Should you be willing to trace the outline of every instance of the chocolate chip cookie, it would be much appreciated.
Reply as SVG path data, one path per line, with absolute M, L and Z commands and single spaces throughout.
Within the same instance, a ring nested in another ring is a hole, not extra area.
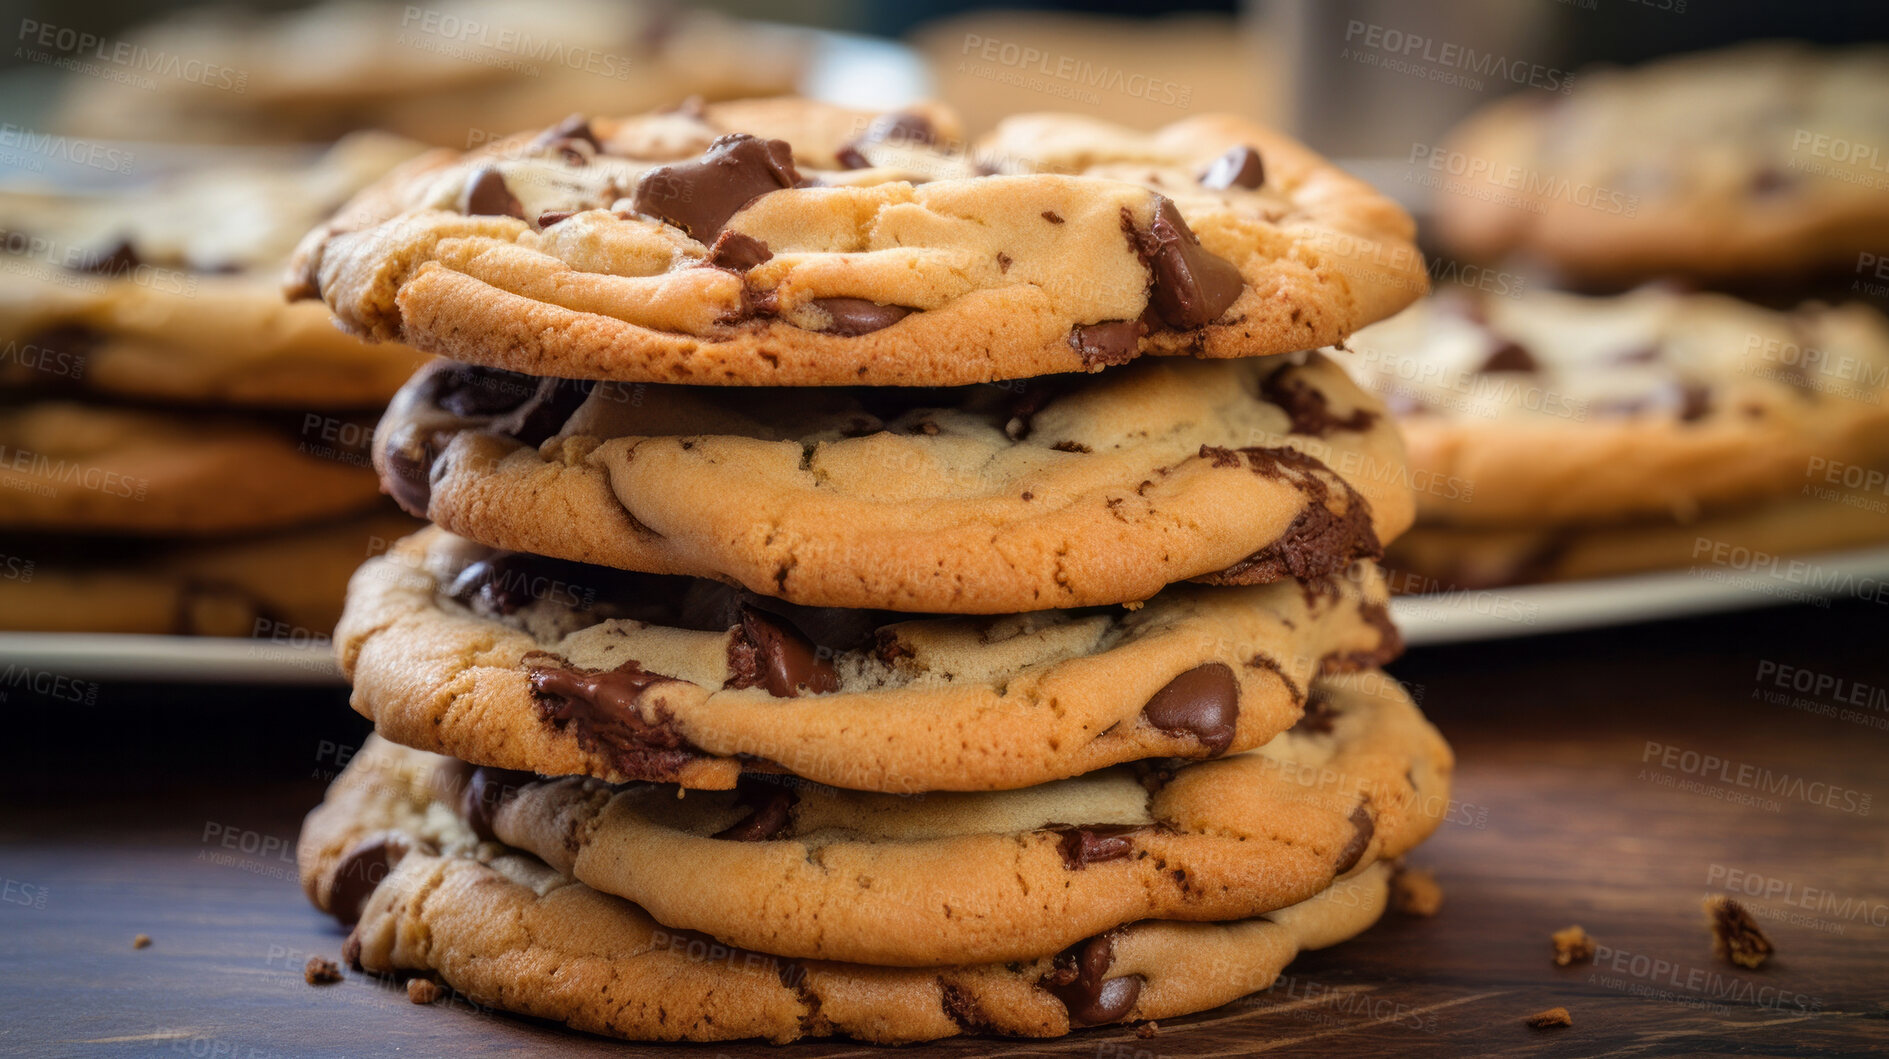
M 1835 50 L 1774 41 L 1667 58 L 1640 67 L 1578 72 L 1570 95 L 1518 93 L 1471 117 L 1417 172 L 1446 182 L 1434 197 L 1435 233 L 1450 253 L 1477 261 L 1520 253 L 1583 282 L 1621 284 L 1672 273 L 1725 279 L 1804 274 L 1835 268 L 1851 279 L 1858 252 L 1880 254 L 1889 243 L 1889 175 L 1881 167 L 1881 146 L 1889 142 L 1889 50 L 1877 44 Z
M 371 189 L 304 240 L 288 278 L 292 296 L 324 298 L 349 330 L 482 364 L 544 376 L 715 385 L 951 385 L 1098 369 L 1146 354 L 1246 357 L 1315 348 L 1396 311 L 1425 288 L 1410 218 L 1382 195 L 1288 138 L 1235 117 L 1202 115 L 1147 134 L 1067 115 L 1018 119 L 967 150 L 953 117 L 934 107 L 880 115 L 787 98 L 687 108 L 626 119 L 575 119 L 456 157 L 412 166 Z
M 1152 360 L 1091 377 L 1068 376 L 1019 384 L 924 390 L 784 390 L 570 384 L 440 361 L 401 391 L 376 434 L 376 461 L 387 489 L 411 512 L 492 546 L 628 569 L 716 578 L 795 603 L 926 612 L 1001 613 L 1140 600 L 1183 578 L 1238 584 L 1324 577 L 1378 551 L 1411 521 L 1410 491 L 1398 435 L 1380 407 L 1326 358 L 1313 355 L 1232 361 Z
M 1797 496 L 1819 468 L 1876 467 L 1889 460 L 1889 321 L 1865 304 L 1807 304 L 1792 312 L 1768 311 L 1725 296 L 1645 288 L 1625 295 L 1596 298 L 1541 292 L 1518 298 L 1437 297 L 1353 337 L 1348 366 L 1396 412 L 1405 437 L 1420 521 L 1426 525 L 1494 529 L 1611 525 L 1643 519 L 1670 524 Z
M 86 537 L 8 534 L 0 537 L 0 629 L 16 631 L 115 633 L 256 637 L 293 644 L 325 641 L 339 618 L 348 578 L 361 562 L 417 527 L 411 519 L 390 510 L 295 530 L 229 538 L 131 541 Z
M 358 970 L 436 975 L 456 991 L 458 1001 L 561 1022 L 575 1029 L 633 1040 L 726 1040 L 761 1037 L 776 1043 L 839 1035 L 877 1044 L 913 1043 L 964 1034 L 1054 1037 L 1087 1026 L 1178 1016 L 1214 1007 L 1269 987 L 1298 952 L 1336 944 L 1366 930 L 1383 913 L 1389 868 L 1375 865 L 1296 905 L 1253 919 L 1228 923 L 1140 922 L 1087 940 L 1065 951 L 1007 963 L 941 968 L 889 968 L 824 961 L 791 960 L 731 947 L 701 934 L 665 927 L 635 905 L 570 880 L 530 856 L 512 853 L 442 855 L 394 830 L 379 836 L 385 852 L 361 862 L 374 880 L 343 954 Z
M 1016 788 L 1149 757 L 1210 758 L 1256 747 L 1296 722 L 1314 677 L 1389 660 L 1402 646 L 1386 615 L 1381 577 L 1369 564 L 1320 580 L 1243 588 L 1175 586 L 1138 607 L 1049 611 L 988 619 L 801 607 L 706 580 L 627 573 L 484 548 L 433 529 L 404 541 L 357 573 L 336 638 L 340 661 L 355 685 L 353 704 L 389 739 L 492 766 L 613 780 L 662 780 L 697 788 L 730 789 L 744 770 L 793 774 L 839 787 L 896 792 Z
M 337 330 L 321 305 L 284 305 L 273 276 L 301 233 L 353 193 L 420 149 L 409 141 L 375 135 L 350 137 L 310 164 L 242 167 L 206 166 L 108 196 L 0 191 L 6 282 L 0 285 L 0 386 L 45 394 L 72 393 L 184 403 L 213 403 L 301 409 L 363 407 L 382 404 L 425 358 L 401 347 L 374 348 Z
M 634 784 L 622 789 L 579 778 L 552 780 L 488 770 L 458 777 L 476 791 L 458 800 L 475 832 L 529 852 L 593 888 L 630 899 L 666 925 L 703 931 L 726 943 L 785 956 L 907 966 L 1022 960 L 1144 918 L 1206 921 L 1249 918 L 1306 899 L 1344 875 L 1412 848 L 1439 822 L 1448 799 L 1450 760 L 1446 746 L 1392 682 L 1375 672 L 1313 682 L 1307 721 L 1254 750 L 1213 761 L 1107 769 L 1014 791 L 907 796 L 849 791 L 755 774 L 732 792 L 694 792 L 679 800 L 672 785 Z
M 196 412 L 166 412 L 48 401 L 0 408 L 0 529 L 170 535 L 229 533 L 285 527 L 369 509 L 377 504 L 378 486 L 363 447 L 368 433 L 362 420 L 316 417 L 312 429 L 304 417 L 247 417 Z

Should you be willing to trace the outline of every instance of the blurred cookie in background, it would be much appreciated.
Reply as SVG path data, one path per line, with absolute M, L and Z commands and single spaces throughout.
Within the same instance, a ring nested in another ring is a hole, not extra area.
M 1146 18 L 1119 18 L 1058 12 L 985 10 L 930 23 L 915 31 L 910 42 L 922 55 L 934 79 L 936 99 L 956 109 L 973 135 L 991 130 L 1003 119 L 1022 112 L 1051 111 L 1100 118 L 1134 128 L 1155 129 L 1196 113 L 1230 113 L 1277 125 L 1285 111 L 1283 66 L 1267 59 L 1268 41 L 1251 26 L 1224 15 L 1193 14 Z
M 0 535 L 0 630 L 200 635 L 270 638 L 299 643 L 327 637 L 340 615 L 344 587 L 356 567 L 420 524 L 395 513 L 383 511 L 284 532 L 202 540 L 161 539 L 129 542 L 121 538 L 36 534 Z
M 1889 540 L 1889 500 L 1879 468 L 1889 465 L 1889 322 L 1868 305 L 1808 303 L 1788 313 L 1762 309 L 1727 296 L 1645 288 L 1622 296 L 1590 297 L 1547 292 L 1493 299 L 1449 290 L 1351 338 L 1347 366 L 1397 414 L 1406 438 L 1419 525 L 1391 548 L 1388 564 L 1403 574 L 1398 590 L 1421 591 L 1597 576 L 1688 564 L 1701 539 L 1773 554 L 1819 551 Z
M 69 134 L 127 139 L 231 143 L 324 142 L 356 129 L 376 128 L 462 149 L 495 136 L 552 121 L 572 111 L 631 111 L 675 102 L 692 95 L 715 99 L 791 92 L 805 64 L 805 37 L 783 27 L 760 26 L 671 3 L 563 0 L 520 5 L 498 0 L 450 0 L 425 6 L 332 0 L 297 11 L 270 15 L 199 7 L 152 23 L 128 35 L 129 44 L 152 53 L 195 56 L 218 77 L 159 79 L 148 92 L 89 77 L 71 79 L 54 123 Z
M 1517 94 L 1485 108 L 1459 126 L 1429 164 L 1444 182 L 1434 200 L 1433 235 L 1447 254 L 1476 262 L 1515 257 L 1545 266 L 1561 279 L 1587 287 L 1619 289 L 1656 276 L 1686 276 L 1717 283 L 1771 278 L 1800 282 L 1857 274 L 1860 255 L 1881 255 L 1889 239 L 1889 47 L 1822 49 L 1798 43 L 1766 42 L 1663 59 L 1643 66 L 1581 71 L 1568 95 Z

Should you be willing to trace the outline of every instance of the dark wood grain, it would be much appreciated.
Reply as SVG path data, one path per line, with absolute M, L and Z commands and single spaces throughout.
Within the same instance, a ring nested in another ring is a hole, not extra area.
M 1447 898 L 1435 918 L 1390 917 L 1356 941 L 1302 957 L 1272 990 L 1209 1013 L 1163 1023 L 1150 1040 L 1115 1027 L 1048 1042 L 950 1041 L 909 1053 L 973 1056 L 1429 1056 L 1863 1055 L 1889 1051 L 1889 730 L 1764 701 L 1760 664 L 1791 665 L 1872 687 L 1889 685 L 1881 608 L 1860 603 L 1416 653 L 1397 667 L 1458 749 L 1460 764 L 1453 818 L 1412 860 L 1435 871 Z M 2 704 L 20 737 L 6 745 L 0 851 L 0 1055 L 61 1056 L 668 1055 L 860 1056 L 876 1050 L 847 1043 L 654 1047 L 602 1041 L 484 1010 L 460 997 L 417 1009 L 399 985 L 356 975 L 326 988 L 302 982 L 307 955 L 337 956 L 342 934 L 304 903 L 286 847 L 333 765 L 331 745 L 357 741 L 363 729 L 335 694 L 104 686 L 86 707 L 13 695 Z M 1734 871 L 1786 887 L 1808 910 L 1777 894 L 1749 898 L 1778 952 L 1762 971 L 1743 971 L 1713 957 L 1699 903 Z M 1677 785 L 1690 777 L 1657 762 L 1668 744 L 1759 770 L 1871 800 L 1868 813 L 1819 803 L 1787 786 L 1772 804 L 1741 804 Z M 1547 934 L 1579 922 L 1605 947 L 1601 966 L 1553 967 Z M 1522 1017 L 1555 1004 L 1571 1010 L 1572 1028 L 1531 1031 Z

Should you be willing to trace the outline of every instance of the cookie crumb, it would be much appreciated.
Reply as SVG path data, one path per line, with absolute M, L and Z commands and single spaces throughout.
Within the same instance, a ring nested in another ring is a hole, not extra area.
M 1393 907 L 1400 913 L 1418 916 L 1431 916 L 1436 914 L 1442 902 L 1443 894 L 1431 871 L 1415 868 L 1399 869 L 1392 881 L 1391 899 Z
M 1721 895 L 1705 897 L 1703 905 L 1712 935 L 1714 953 L 1736 965 L 1752 969 L 1758 969 L 1773 952 L 1773 947 L 1748 911 L 1737 900 Z
M 343 976 L 339 966 L 335 962 L 319 956 L 311 956 L 305 964 L 304 977 L 307 984 L 312 985 L 332 984 L 341 981 Z
M 1557 1006 L 1526 1016 L 1525 1024 L 1534 1029 L 1543 1029 L 1567 1027 L 1572 1025 L 1571 1015 L 1566 1007 Z
M 1567 966 L 1592 960 L 1595 954 L 1595 941 L 1578 925 L 1574 925 L 1555 932 L 1551 936 L 1555 952 L 1554 961 L 1557 966 Z
M 1158 1023 L 1152 1020 L 1140 1024 L 1135 1029 L 1135 1036 L 1141 1040 L 1151 1039 L 1157 1036 L 1159 1032 Z
M 1141 600 L 1135 600 L 1122 603 L 1121 606 L 1126 610 L 1131 612 L 1141 610 L 1145 605 L 1145 601 Z
M 426 1005 L 434 1003 L 441 995 L 442 991 L 436 983 L 429 979 L 416 977 L 408 980 L 407 985 L 407 995 L 410 1002 L 419 1005 Z
M 152 946 L 152 938 L 147 934 L 140 933 L 134 936 L 132 943 L 133 949 L 143 949 Z

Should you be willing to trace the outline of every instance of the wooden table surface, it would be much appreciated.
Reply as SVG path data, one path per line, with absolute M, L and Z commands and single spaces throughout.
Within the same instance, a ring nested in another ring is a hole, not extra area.
M 978 1039 L 905 1050 L 922 1054 L 1121 1057 L 1270 1055 L 1431 1056 L 1859 1055 L 1889 1053 L 1889 651 L 1889 615 L 1877 604 L 1854 602 L 1417 652 L 1397 664 L 1460 757 L 1453 818 L 1411 859 L 1436 872 L 1446 903 L 1434 918 L 1390 917 L 1353 942 L 1302 957 L 1272 990 L 1200 1016 L 1163 1022 L 1151 1039 L 1116 1026 L 1045 1043 Z M 355 974 L 337 986 L 308 987 L 301 975 L 308 954 L 337 956 L 343 934 L 302 900 L 291 857 L 298 821 L 333 769 L 333 745 L 358 743 L 364 728 L 335 693 L 307 690 L 62 685 L 12 681 L 1 698 L 10 730 L 0 764 L 0 1054 L 27 1056 L 310 1056 L 865 1055 L 875 1050 L 845 1043 L 650 1047 L 597 1040 L 481 1009 L 461 998 L 419 1009 L 398 985 Z M 1778 951 L 1761 971 L 1743 971 L 1712 956 L 1699 903 L 1727 886 L 1747 897 Z M 1603 945 L 1598 965 L 1553 967 L 1548 933 L 1580 923 Z M 1529 1030 L 1522 1017 L 1555 1004 L 1573 1013 L 1571 1029 Z

